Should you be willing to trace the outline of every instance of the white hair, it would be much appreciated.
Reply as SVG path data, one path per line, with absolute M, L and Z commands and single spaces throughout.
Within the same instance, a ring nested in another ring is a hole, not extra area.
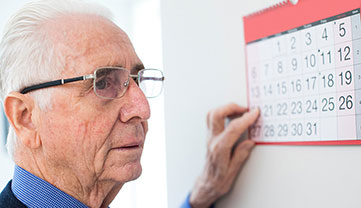
M 43 82 L 51 81 L 60 76 L 65 64 L 65 58 L 61 56 L 60 52 L 56 50 L 56 43 L 49 38 L 45 28 L 45 23 L 57 17 L 76 14 L 84 14 L 98 16 L 111 20 L 111 14 L 109 10 L 96 4 L 77 0 L 38 0 L 27 4 L 10 18 L 4 30 L 3 36 L 0 45 L 0 95 L 3 102 L 8 94 L 13 91 L 19 92 L 22 88 Z M 30 93 L 41 110 L 49 110 L 51 106 L 52 88 L 35 91 Z M 17 137 L 14 130 L 10 124 L 7 140 L 7 148 L 10 155 L 13 156 Z

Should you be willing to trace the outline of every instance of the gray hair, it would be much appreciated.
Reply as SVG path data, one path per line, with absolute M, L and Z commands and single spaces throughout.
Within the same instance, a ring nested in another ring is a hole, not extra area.
M 19 92 L 23 88 L 40 82 L 49 81 L 61 76 L 61 72 L 65 65 L 65 58 L 61 56 L 60 52 L 56 50 L 56 43 L 47 38 L 48 34 L 44 28 L 46 22 L 57 17 L 75 14 L 84 14 L 98 16 L 111 20 L 111 14 L 109 10 L 96 4 L 77 0 L 39 0 L 28 3 L 11 17 L 5 27 L 0 45 L 0 95 L 3 102 L 8 94 L 13 91 Z M 48 88 L 30 93 L 39 107 L 43 110 L 47 110 L 51 108 L 52 89 Z M 10 155 L 13 156 L 16 146 L 16 135 L 14 130 L 10 125 L 7 140 L 7 148 Z

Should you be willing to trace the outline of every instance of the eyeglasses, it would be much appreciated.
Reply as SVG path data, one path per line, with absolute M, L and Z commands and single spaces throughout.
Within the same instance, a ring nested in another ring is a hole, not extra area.
M 130 78 L 134 79 L 147 98 L 153 98 L 158 96 L 162 92 L 163 86 L 164 77 L 162 71 L 155 69 L 143 69 L 139 71 L 137 75 L 130 74 L 129 70 L 119 67 L 102 67 L 95 70 L 93 74 L 71 78 L 52 81 L 34 85 L 25 88 L 20 92 L 23 94 L 36 90 L 55 86 L 78 81 L 93 79 L 93 87 L 95 94 L 99 97 L 107 99 L 114 99 L 122 97 L 128 89 Z

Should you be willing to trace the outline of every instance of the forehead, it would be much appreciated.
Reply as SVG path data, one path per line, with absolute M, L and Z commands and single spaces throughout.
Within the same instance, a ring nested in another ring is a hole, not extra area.
M 56 45 L 56 50 L 60 51 L 65 62 L 64 74 L 74 75 L 75 74 L 91 73 L 96 68 L 103 66 L 122 66 L 129 69 L 138 64 L 141 64 L 128 37 L 124 31 L 123 31 L 111 21 L 103 17 L 80 14 L 74 15 L 65 15 L 49 21 L 46 26 L 47 32 Z

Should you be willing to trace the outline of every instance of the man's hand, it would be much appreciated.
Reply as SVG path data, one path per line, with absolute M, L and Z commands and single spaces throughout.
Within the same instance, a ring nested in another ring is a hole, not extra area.
M 208 133 L 207 150 L 207 159 L 204 171 L 198 179 L 192 191 L 190 198 L 190 203 L 193 208 L 203 208 L 208 207 L 220 197 L 229 191 L 241 167 L 246 160 L 254 144 L 254 142 L 250 140 L 246 140 L 238 144 L 236 144 L 241 134 L 249 128 L 257 119 L 259 115 L 259 109 L 254 109 L 247 113 L 247 109 L 234 104 L 230 104 L 209 112 L 207 118 Z M 225 129 L 225 118 L 239 114 L 244 114 L 240 117 L 232 120 Z

